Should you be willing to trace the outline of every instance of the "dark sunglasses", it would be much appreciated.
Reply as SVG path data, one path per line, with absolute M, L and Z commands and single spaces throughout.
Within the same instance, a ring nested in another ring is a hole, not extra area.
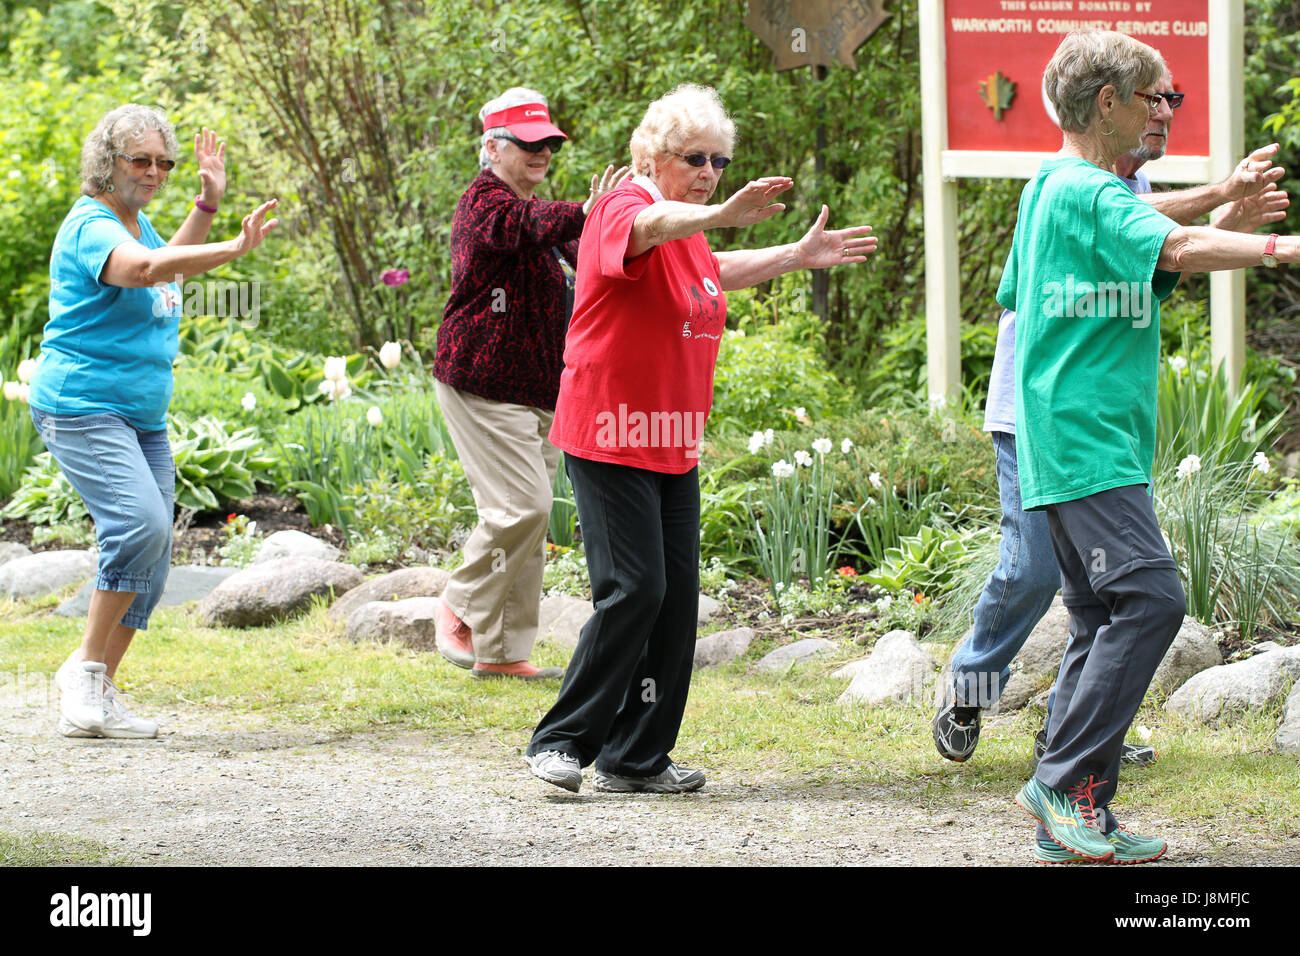
M 702 154 L 697 153 L 686 155 L 674 153 L 673 155 L 683 159 L 688 165 L 697 168 L 703 167 L 707 164 L 711 164 L 714 169 L 722 170 L 733 160 L 729 157 L 718 156 L 710 158 Z
M 533 142 L 526 142 L 508 134 L 503 137 L 528 153 L 539 153 L 544 147 L 549 148 L 552 154 L 558 153 L 564 145 L 565 140 L 561 137 L 556 136 Z
M 158 159 L 145 156 L 138 157 L 124 154 L 118 154 L 121 158 L 125 159 L 136 171 L 145 172 L 152 164 L 157 166 L 160 172 L 165 173 L 170 172 L 176 165 L 176 161 L 168 158 Z
M 1165 99 L 1171 109 L 1176 109 L 1181 105 L 1186 94 L 1178 92 L 1169 91 L 1155 94 Z

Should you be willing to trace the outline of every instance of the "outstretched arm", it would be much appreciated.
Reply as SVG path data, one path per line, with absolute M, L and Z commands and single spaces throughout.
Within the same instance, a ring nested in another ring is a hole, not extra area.
M 137 242 L 125 242 L 115 248 L 101 270 L 100 279 L 106 284 L 126 288 L 141 288 L 185 279 L 217 267 L 248 253 L 259 244 L 277 223 L 277 219 L 265 220 L 266 214 L 278 204 L 274 199 L 261 205 L 243 220 L 240 235 L 228 241 L 188 245 L 168 245 L 158 249 L 149 249 Z
M 798 242 L 759 249 L 722 252 L 717 253 L 722 288 L 727 291 L 749 287 L 777 276 L 802 269 L 821 268 L 866 261 L 866 255 L 877 248 L 878 239 L 864 235 L 872 230 L 870 226 L 861 226 L 831 231 L 824 230 L 829 214 L 828 206 L 823 205 L 820 214 L 811 228 Z
M 1182 225 L 1188 225 L 1220 206 L 1252 198 L 1260 193 L 1273 190 L 1274 186 L 1285 174 L 1285 168 L 1272 165 L 1272 158 L 1280 148 L 1278 144 L 1271 144 L 1254 151 L 1242 160 L 1228 178 L 1219 183 L 1166 192 L 1143 194 L 1141 197 L 1160 212 Z M 1236 225 L 1223 226 L 1217 221 L 1215 227 L 1238 229 Z
M 746 226 L 760 222 L 785 209 L 784 204 L 771 202 L 778 194 L 792 187 L 794 181 L 788 177 L 765 177 L 748 183 L 721 205 L 713 205 L 668 201 L 657 202 L 638 213 L 633 224 L 626 255 L 630 259 L 666 242 L 688 237 L 709 228 Z

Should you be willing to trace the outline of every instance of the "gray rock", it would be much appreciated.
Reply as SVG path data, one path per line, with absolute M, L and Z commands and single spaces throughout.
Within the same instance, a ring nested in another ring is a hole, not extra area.
M 0 566 L 0 596 L 15 599 L 34 599 L 56 592 L 72 584 L 78 584 L 95 574 L 97 567 L 96 553 L 86 550 L 61 550 L 44 552 L 16 558 Z
M 757 633 L 746 626 L 716 633 L 697 640 L 694 652 L 694 670 L 714 666 L 734 660 L 745 654 Z
M 1212 667 L 1197 674 L 1175 691 L 1165 704 L 1166 710 L 1213 725 L 1228 717 L 1235 711 L 1265 708 L 1279 701 L 1289 683 L 1300 677 L 1300 646 L 1267 652 L 1239 662 Z
M 1286 701 L 1285 713 L 1281 727 L 1275 739 L 1274 746 L 1278 751 L 1286 753 L 1300 753 L 1300 681 L 1294 685 Z
M 995 705 L 989 709 L 990 715 L 1023 708 L 1045 682 L 1050 683 L 1058 672 L 1063 654 L 1069 639 L 1069 614 L 1058 595 L 1043 618 L 1037 624 L 1011 665 L 1012 674 Z M 977 689 L 977 699 L 985 699 L 983 693 L 992 689 Z
M 1256 654 L 1264 653 L 1273 650 L 1281 649 L 1285 646 L 1273 641 L 1263 641 L 1250 647 L 1249 650 L 1252 656 Z M 1220 659 L 1219 663 L 1223 663 Z
M 581 630 L 594 611 L 591 601 L 564 595 L 556 595 L 542 599 L 539 611 L 539 638 L 547 639 L 563 647 L 571 650 L 577 646 Z
M 723 605 L 715 599 L 705 594 L 701 593 L 699 597 L 697 623 L 702 626 L 707 623 L 722 609 Z
M 240 569 L 233 567 L 190 565 L 170 569 L 159 606 L 176 606 L 205 598 L 223 581 L 237 573 Z M 59 606 L 54 613 L 67 617 L 84 617 L 88 612 L 91 596 L 94 590 L 94 580 L 87 582 L 74 596 Z
M 240 571 L 220 584 L 199 606 L 198 617 L 202 626 L 221 626 L 244 627 L 259 626 L 293 616 L 306 610 L 314 596 L 339 595 L 363 583 L 361 572 L 352 565 L 309 558 L 287 558 L 252 566 Z
M 1185 617 L 1184 622 L 1153 676 L 1148 693 L 1156 698 L 1167 697 L 1197 673 L 1222 664 L 1223 659 L 1213 632 L 1204 625 L 1190 617 Z
M 33 552 L 25 546 L 14 542 L 0 542 L 0 566 L 14 559 L 31 555 Z
M 350 640 L 394 641 L 416 650 L 427 651 L 436 650 L 435 612 L 437 601 L 434 597 L 412 597 L 393 601 L 372 601 L 356 607 L 347 619 L 346 635 Z
M 927 686 L 938 666 L 931 655 L 907 631 L 894 631 L 879 639 L 865 665 L 856 668 L 851 684 L 838 699 L 838 703 L 857 703 L 872 706 L 890 703 L 921 702 L 926 699 Z
M 325 561 L 338 561 L 342 553 L 331 545 L 306 533 L 295 530 L 282 530 L 272 534 L 265 538 L 254 559 L 254 564 L 260 564 L 292 557 L 312 558 Z
M 833 672 L 830 676 L 834 679 L 846 679 L 851 680 L 868 665 L 871 657 L 867 657 L 849 663 Z
M 399 570 L 373 578 L 352 590 L 332 604 L 327 613 L 328 619 L 347 622 L 353 611 L 364 604 L 376 601 L 395 601 L 417 597 L 439 597 L 445 588 L 450 576 L 446 571 L 431 567 L 412 567 Z
M 756 666 L 759 670 L 771 672 L 783 671 L 790 667 L 816 657 L 834 653 L 837 648 L 833 641 L 820 638 L 807 638 L 773 650 L 759 660 Z

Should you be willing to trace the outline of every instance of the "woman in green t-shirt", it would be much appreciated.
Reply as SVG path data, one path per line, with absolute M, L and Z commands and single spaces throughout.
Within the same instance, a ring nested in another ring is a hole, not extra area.
M 1160 301 L 1169 295 L 1182 273 L 1300 260 L 1300 238 L 1251 236 L 1205 227 L 1181 227 L 1127 189 L 1114 172 L 1115 161 L 1133 148 L 1163 99 L 1154 91 L 1167 67 L 1155 49 L 1120 33 L 1093 31 L 1067 35 L 1048 66 L 1044 83 L 1063 132 L 1062 151 L 1043 165 L 1022 193 L 1015 236 L 998 293 L 999 304 L 1016 312 L 1016 444 L 1024 509 L 1045 509 L 1062 578 L 1062 596 L 1071 616 L 1071 639 L 1059 672 L 1045 755 L 1016 801 L 1040 822 L 1033 853 L 1042 862 L 1095 861 L 1131 863 L 1154 859 L 1166 852 L 1165 840 L 1132 834 L 1120 826 L 1108 807 L 1116 789 L 1123 736 L 1185 614 L 1185 594 L 1156 520 L 1149 490 L 1154 456 Z

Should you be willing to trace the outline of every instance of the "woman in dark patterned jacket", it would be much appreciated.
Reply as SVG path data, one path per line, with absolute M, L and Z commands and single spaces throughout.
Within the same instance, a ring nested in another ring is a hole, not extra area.
M 591 177 L 591 193 L 585 203 L 538 200 L 533 195 L 567 136 L 551 123 L 545 97 L 533 90 L 513 87 L 480 110 L 483 129 L 479 174 L 458 203 L 451 234 L 453 275 L 450 295 L 438 335 L 434 374 L 439 402 L 475 498 L 479 522 L 464 546 L 464 563 L 452 575 L 437 612 L 437 641 L 441 654 L 476 677 L 559 678 L 559 668 L 538 669 L 528 662 L 536 636 L 553 482 L 560 454 L 548 439 L 558 393 L 565 336 L 572 305 L 578 239 L 591 204 L 625 177 L 627 168 Z

